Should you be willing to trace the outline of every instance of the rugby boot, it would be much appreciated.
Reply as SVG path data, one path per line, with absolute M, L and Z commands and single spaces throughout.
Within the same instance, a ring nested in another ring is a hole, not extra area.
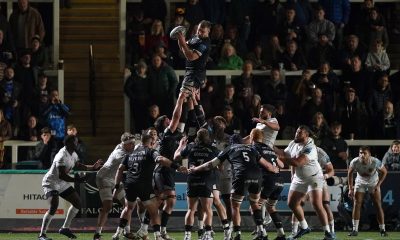
M 45 235 L 47 234 L 43 234 L 37 238 L 39 239 L 37 240 L 52 240 L 52 238 L 49 238 Z
M 191 232 L 185 232 L 184 239 L 185 240 L 191 240 Z
M 388 235 L 386 231 L 385 230 L 381 230 L 380 232 L 380 236 L 383 237 L 388 237 Z
M 225 228 L 227 229 L 224 229 L 224 235 L 223 240 L 230 240 L 231 238 L 231 232 L 229 228 Z
M 322 240 L 336 240 L 336 237 L 334 233 L 329 232 L 325 231 L 324 235 L 324 239 Z
M 149 239 L 148 235 L 148 231 L 146 231 L 142 228 L 140 228 L 136 233 L 138 238 L 139 238 L 143 240 L 147 240 Z
M 93 240 L 101 240 L 101 235 L 99 233 L 95 233 L 93 237 Z
M 199 229 L 197 232 L 198 236 L 198 240 L 201 240 L 203 236 L 204 232 L 205 233 L 204 229 Z
M 174 238 L 170 237 L 167 232 L 163 232 L 162 231 L 161 236 L 164 240 L 174 240 Z
M 302 236 L 311 232 L 311 229 L 310 228 L 306 228 L 304 229 L 300 228 L 298 232 L 292 237 L 295 239 L 301 238 Z
M 77 238 L 76 235 L 75 236 L 69 228 L 60 228 L 59 231 L 59 233 L 71 239 L 75 239 Z
M 281 235 L 283 236 L 278 236 L 273 240 L 287 240 L 285 236 L 286 235 Z
M 358 231 L 353 230 L 347 235 L 350 236 L 358 236 Z

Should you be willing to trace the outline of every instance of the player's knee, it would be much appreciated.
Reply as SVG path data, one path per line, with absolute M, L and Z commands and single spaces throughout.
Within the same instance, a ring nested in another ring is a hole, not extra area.
M 270 212 L 274 211 L 277 203 L 277 200 L 267 199 L 266 203 L 267 211 Z

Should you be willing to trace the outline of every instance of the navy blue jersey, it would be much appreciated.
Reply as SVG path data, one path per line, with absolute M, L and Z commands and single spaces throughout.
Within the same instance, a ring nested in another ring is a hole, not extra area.
M 148 184 L 152 188 L 152 182 L 153 172 L 156 165 L 156 158 L 160 155 L 157 151 L 149 148 L 145 146 L 140 146 L 135 150 L 131 154 L 127 155 L 122 164 L 126 167 L 127 171 L 125 182 L 127 184 L 139 183 Z
M 261 157 L 257 150 L 251 146 L 243 144 L 233 144 L 224 149 L 217 157 L 222 161 L 228 160 L 231 164 L 233 171 L 233 175 L 235 179 L 243 177 L 247 179 L 259 179 L 261 175 L 261 171 L 258 163 Z
M 183 158 L 188 158 L 188 164 L 189 168 L 199 166 L 213 159 L 217 156 L 219 152 L 218 149 L 212 146 L 193 143 L 191 143 L 186 146 L 180 153 Z M 189 178 L 197 178 L 202 180 L 206 180 L 208 178 L 215 178 L 213 171 L 214 170 L 211 170 L 207 171 L 202 171 L 194 173 L 189 174 Z
M 277 156 L 273 150 L 272 148 L 265 144 L 260 142 L 257 142 L 253 145 L 254 147 L 264 159 L 271 163 L 273 166 L 277 166 Z M 269 171 L 262 166 L 260 166 L 263 175 L 274 175 L 278 176 L 280 174 Z
M 197 82 L 203 82 L 206 77 L 206 65 L 207 61 L 210 51 L 210 39 L 208 38 L 203 38 L 205 39 L 199 38 L 197 35 L 189 39 L 187 43 L 189 48 L 194 51 L 199 55 L 199 58 L 193 61 L 189 60 L 186 61 L 186 66 L 185 79 L 186 77 Z
M 169 128 L 167 128 L 161 138 L 160 143 L 160 155 L 172 161 L 174 157 L 174 154 L 179 145 L 179 142 L 182 137 L 181 133 L 177 131 L 174 131 L 174 133 L 171 132 Z M 175 172 L 175 170 L 168 167 L 162 166 L 160 165 L 157 169 L 158 172 Z

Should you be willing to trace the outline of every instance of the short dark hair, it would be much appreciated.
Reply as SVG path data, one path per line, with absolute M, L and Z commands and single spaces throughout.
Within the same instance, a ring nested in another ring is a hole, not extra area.
M 165 115 L 161 115 L 163 116 L 158 117 L 154 123 L 154 127 L 155 127 L 158 133 L 162 133 L 164 130 L 163 124 L 165 120 L 168 117 Z
M 76 136 L 72 135 L 67 135 L 64 139 L 64 144 L 65 146 L 70 143 L 76 141 Z
M 202 20 L 201 22 L 200 20 L 199 26 L 202 28 L 206 28 L 211 29 L 212 24 L 210 24 L 212 23 L 206 20 Z
M 51 129 L 48 127 L 43 127 L 41 130 L 42 135 L 44 133 L 51 133 Z
M 143 145 L 145 145 L 151 142 L 153 138 L 152 137 L 152 136 L 146 133 L 144 133 L 143 135 L 142 133 L 141 140 Z
M 360 150 L 365 151 L 369 151 L 367 152 L 371 153 L 370 147 L 365 145 L 364 146 L 360 146 L 359 149 Z

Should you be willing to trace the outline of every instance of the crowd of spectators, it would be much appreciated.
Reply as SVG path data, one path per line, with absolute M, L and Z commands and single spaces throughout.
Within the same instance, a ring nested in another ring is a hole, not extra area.
M 4 151 L 3 141 L 11 139 L 15 140 L 38 141 L 39 143 L 36 147 L 19 149 L 19 161 L 34 160 L 38 161 L 38 166 L 46 169 L 50 166 L 55 153 L 63 146 L 62 141 L 66 133 L 66 117 L 70 114 L 70 110 L 59 98 L 57 87 L 52 85 L 44 71 L 49 68 L 49 60 L 44 46 L 45 30 L 45 24 L 39 11 L 30 5 L 29 0 L 18 0 L 18 4 L 13 10 L 8 20 L 5 16 L 0 15 L 0 117 L 0 168 L 10 168 L 11 151 Z
M 278 139 L 291 139 L 297 126 L 304 123 L 313 129 L 317 143 L 336 149 L 336 158 L 345 160 L 344 139 L 400 139 L 399 73 L 390 75 L 391 65 L 388 52 L 389 36 L 399 33 L 396 23 L 389 26 L 382 12 L 387 10 L 376 6 L 372 0 L 367 0 L 357 5 L 347 0 L 320 0 L 313 4 L 306 0 L 288 0 L 284 3 L 278 0 L 260 1 L 231 0 L 229 4 L 224 1 L 189 0 L 183 4 L 177 4 L 170 24 L 165 22 L 167 4 L 162 0 L 144 1 L 128 9 L 127 30 L 127 62 L 132 74 L 126 79 L 125 91 L 131 102 L 131 130 L 138 133 L 152 125 L 156 117 L 149 113 L 157 107 L 158 116 L 170 115 L 173 101 L 177 94 L 181 79 L 177 79 L 172 70 L 184 69 L 185 63 L 175 40 L 169 39 L 169 32 L 177 25 L 186 26 L 188 38 L 195 32 L 198 22 L 204 19 L 212 22 L 213 26 L 210 34 L 211 50 L 207 65 L 207 69 L 232 70 L 242 70 L 242 75 L 231 78 L 231 84 L 225 84 L 224 78 L 209 76 L 201 91 L 201 102 L 208 118 L 218 115 L 223 116 L 227 123 L 226 133 L 240 133 L 245 137 L 255 124 L 250 120 L 258 114 L 261 104 L 270 104 L 276 107 L 276 114 L 281 126 Z M 253 70 L 271 70 L 269 75 L 256 75 Z M 301 76 L 286 76 L 287 71 L 301 71 Z M 339 75 L 333 70 L 342 70 Z M 165 31 L 165 25 L 171 26 Z M 152 92 L 148 96 L 143 92 Z M 392 14 L 393 21 L 397 14 Z

